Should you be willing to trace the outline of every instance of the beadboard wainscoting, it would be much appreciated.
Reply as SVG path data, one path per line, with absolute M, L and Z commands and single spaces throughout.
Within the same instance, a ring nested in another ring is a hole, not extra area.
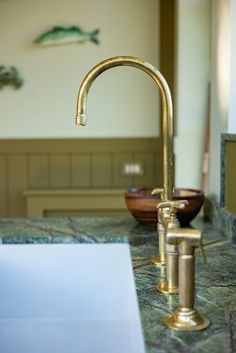
M 96 195 L 104 191 L 108 193 L 114 191 L 115 202 L 109 195 L 109 203 L 106 208 L 101 198 L 102 209 L 112 209 L 112 203 L 116 204 L 117 193 L 121 195 L 127 188 L 134 187 L 162 186 L 162 138 L 118 138 L 116 139 L 44 139 L 0 140 L 0 217 L 23 217 L 31 214 L 29 207 L 29 198 L 37 192 L 38 197 L 45 198 L 44 215 L 58 214 L 57 207 L 50 211 L 47 207 L 47 198 L 49 194 L 51 199 L 53 189 L 56 200 L 58 195 L 65 196 L 69 191 L 73 201 L 71 205 L 67 203 L 64 207 L 64 214 L 68 208 L 76 212 L 76 198 L 82 197 L 83 192 L 94 190 Z M 142 174 L 124 173 L 124 163 L 139 163 L 142 167 Z M 73 191 L 77 192 L 77 197 L 73 196 Z M 78 202 L 78 208 L 80 208 L 81 202 Z M 123 208 L 118 204 L 116 208 Z

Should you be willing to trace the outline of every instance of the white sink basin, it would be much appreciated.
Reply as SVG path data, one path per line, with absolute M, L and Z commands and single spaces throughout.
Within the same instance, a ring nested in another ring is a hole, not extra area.
M 135 288 L 128 244 L 39 244 L 35 245 L 0 245 L 0 351 L 4 353 L 141 353 L 145 352 Z

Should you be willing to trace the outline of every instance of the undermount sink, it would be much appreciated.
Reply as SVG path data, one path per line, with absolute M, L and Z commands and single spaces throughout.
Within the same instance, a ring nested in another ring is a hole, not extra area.
M 32 245 L 0 245 L 0 296 L 1 300 L 0 311 L 0 340 L 1 352 L 8 353 L 117 353 L 144 353 L 145 351 L 131 262 L 128 244 L 42 244 Z

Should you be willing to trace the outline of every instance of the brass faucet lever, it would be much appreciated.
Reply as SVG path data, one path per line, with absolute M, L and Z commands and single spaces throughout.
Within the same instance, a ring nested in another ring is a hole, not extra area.
M 162 200 L 163 200 L 163 188 L 154 188 L 151 192 L 152 195 L 160 195 Z
M 176 209 L 184 209 L 186 205 L 187 205 L 190 203 L 186 200 L 181 200 L 171 201 L 167 200 L 169 201 L 164 201 L 157 205 L 157 208 L 165 208 L 169 207 L 171 212 L 176 212 Z

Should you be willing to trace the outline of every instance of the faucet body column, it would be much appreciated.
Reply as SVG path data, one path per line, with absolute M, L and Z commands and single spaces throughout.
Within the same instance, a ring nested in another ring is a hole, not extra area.
M 166 233 L 165 229 L 162 224 L 158 222 L 158 226 L 159 244 L 159 252 L 160 256 L 159 261 L 160 265 L 165 265 L 166 263 L 165 243 L 166 239 Z
M 167 267 L 166 271 L 167 277 L 167 281 L 163 283 L 157 284 L 156 289 L 160 292 L 166 294 L 173 294 L 178 292 L 178 254 L 179 256 L 178 248 L 179 247 L 174 244 L 170 244 L 166 243 L 165 245 L 166 265 Z M 173 228 L 174 229 L 178 228 L 179 227 L 179 223 L 176 217 L 177 216 L 172 216 L 172 222 L 169 223 L 168 228 L 169 229 Z
M 176 215 L 176 210 L 179 208 L 183 208 L 189 203 L 185 199 L 180 201 L 172 201 L 162 202 L 158 205 L 160 218 L 159 219 L 165 230 L 165 250 L 167 271 L 167 279 L 166 283 L 162 282 L 155 287 L 160 292 L 166 294 L 173 294 L 178 292 L 178 257 L 179 253 L 178 249 L 178 245 L 174 243 L 170 243 L 166 242 L 166 233 L 175 231 L 180 228 L 180 225 Z
M 167 267 L 167 293 L 171 294 L 173 293 L 177 293 L 178 291 L 179 282 L 178 275 L 178 257 L 179 253 L 178 251 L 178 247 L 175 245 L 166 244 Z
M 195 247 L 199 246 L 202 249 L 201 240 L 201 231 L 190 229 L 179 229 L 167 232 L 167 243 L 179 245 L 179 307 L 174 315 L 164 320 L 165 325 L 169 328 L 179 331 L 197 331 L 205 329 L 210 325 L 210 321 L 205 317 L 199 314 L 197 310 L 194 306 L 195 302 L 195 266 L 194 255 Z
M 194 282 L 195 274 L 195 252 L 193 247 L 189 247 L 188 251 L 180 248 L 184 246 L 180 244 L 179 265 L 179 283 L 180 281 L 181 285 L 179 288 L 179 301 L 180 307 L 187 308 L 193 308 L 195 303 L 195 280 Z

